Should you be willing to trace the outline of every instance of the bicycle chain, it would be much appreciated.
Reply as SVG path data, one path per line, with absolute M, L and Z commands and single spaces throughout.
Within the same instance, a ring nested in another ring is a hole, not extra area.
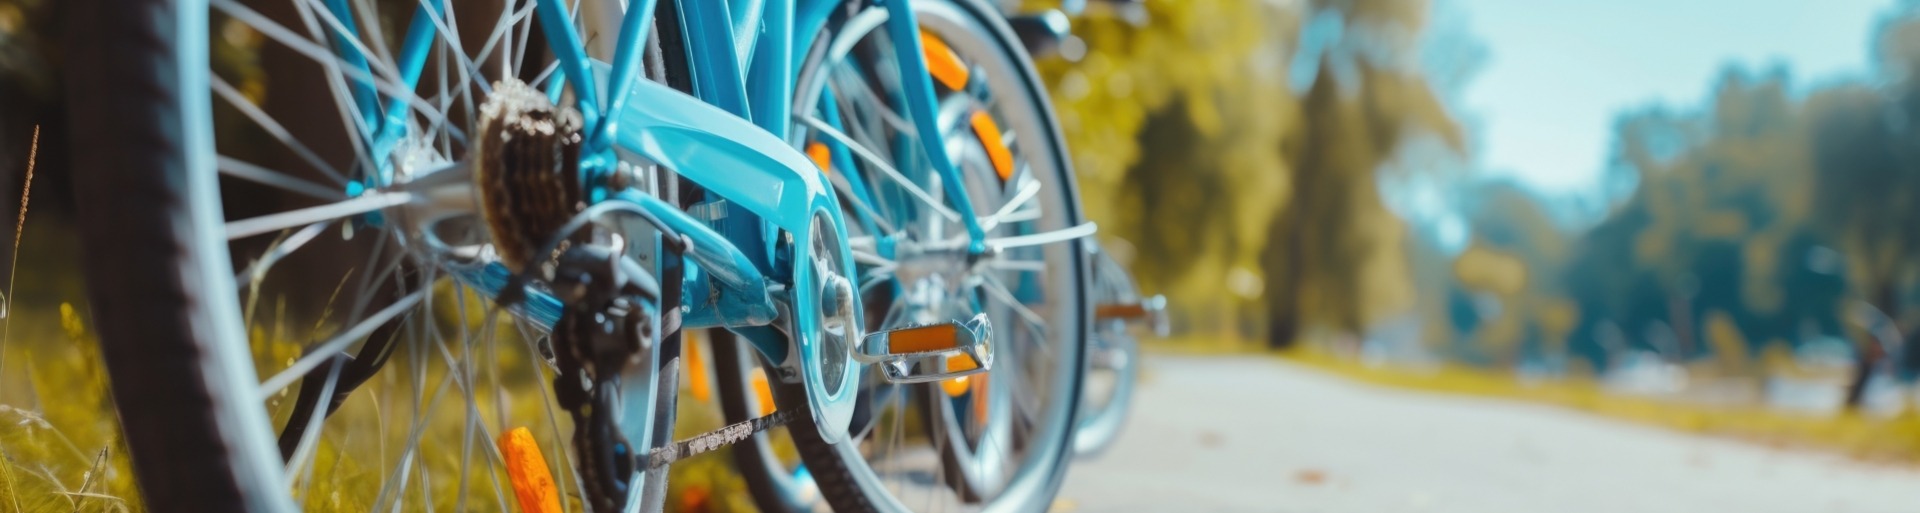
M 768 429 L 786 424 L 792 420 L 793 415 L 791 410 L 778 410 L 771 414 L 725 426 L 675 443 L 652 452 L 648 458 L 648 471 L 663 468 L 677 461 L 738 443 Z

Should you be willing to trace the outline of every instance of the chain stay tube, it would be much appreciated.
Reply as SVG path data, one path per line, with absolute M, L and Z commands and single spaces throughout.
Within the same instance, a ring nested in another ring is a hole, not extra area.
M 689 240 L 688 258 L 693 262 L 687 268 L 682 325 L 687 328 L 764 326 L 773 323 L 777 313 L 764 276 L 745 254 L 704 223 L 666 202 L 635 191 L 626 191 L 616 195 L 611 201 L 632 201 L 652 213 Z M 784 362 L 788 350 L 784 343 L 754 339 L 758 350 L 775 362 Z

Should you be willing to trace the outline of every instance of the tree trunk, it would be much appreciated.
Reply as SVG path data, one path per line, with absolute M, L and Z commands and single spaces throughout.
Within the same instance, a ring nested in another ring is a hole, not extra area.
M 1850 380 L 1845 394 L 1845 408 L 1850 411 L 1857 410 L 1863 402 L 1865 390 L 1875 369 L 1885 356 L 1885 349 L 1874 334 L 1872 328 L 1868 327 L 1862 344 L 1857 350 L 1853 376 Z M 1898 293 L 1892 283 L 1882 282 L 1878 287 L 1872 304 L 1888 317 L 1888 322 L 1895 322 L 1895 329 L 1900 330 L 1895 320 L 1899 314 Z
M 1301 252 L 1295 212 L 1297 206 L 1290 200 L 1271 222 L 1266 246 L 1261 257 L 1265 275 L 1264 293 L 1267 316 L 1267 344 L 1270 349 L 1283 350 L 1293 348 L 1299 333 L 1301 316 L 1299 306 Z

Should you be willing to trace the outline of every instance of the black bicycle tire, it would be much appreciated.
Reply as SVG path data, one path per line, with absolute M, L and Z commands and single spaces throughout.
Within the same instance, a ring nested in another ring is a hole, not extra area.
M 207 255 L 202 237 L 225 238 L 195 217 L 194 209 L 219 208 L 219 199 L 192 185 L 196 173 L 213 174 L 211 160 L 199 161 L 190 146 L 192 115 L 184 95 L 212 92 L 182 90 L 183 74 L 199 71 L 182 67 L 205 58 L 186 55 L 196 47 L 180 29 L 198 13 L 187 13 L 175 0 L 78 0 L 72 3 L 67 34 L 70 132 L 77 218 L 93 328 L 97 330 L 110 383 L 146 508 L 161 512 L 261 511 L 286 504 L 282 485 L 259 486 L 261 478 L 241 463 L 261 447 L 244 447 L 233 434 L 253 428 L 235 407 L 249 400 L 230 396 L 249 392 L 221 386 L 204 371 L 219 358 L 213 347 L 223 321 L 202 265 L 214 257 L 226 266 L 225 255 Z

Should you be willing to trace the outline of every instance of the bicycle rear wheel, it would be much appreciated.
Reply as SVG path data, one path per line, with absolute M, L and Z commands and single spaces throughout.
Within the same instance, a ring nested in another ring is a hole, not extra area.
M 439 176 L 472 152 L 479 110 L 503 78 L 552 76 L 527 1 L 420 2 L 449 9 L 432 16 L 423 78 L 413 90 L 398 86 L 398 62 L 382 21 L 417 5 L 368 1 L 84 0 L 72 3 L 70 94 L 76 195 L 90 301 L 117 406 L 147 508 L 157 511 L 287 511 L 299 501 L 347 510 L 509 509 L 513 495 L 495 439 L 514 427 L 530 427 L 565 496 L 580 496 L 580 480 L 548 387 L 554 373 L 537 332 L 547 327 L 494 315 L 473 288 L 449 276 L 487 270 L 497 260 L 475 211 L 440 219 L 430 234 L 409 223 L 407 180 Z M 365 110 L 350 83 L 374 83 L 386 105 Z M 385 123 L 400 123 L 406 135 L 389 147 L 371 137 Z M 618 2 L 587 1 L 586 8 L 618 14 Z M 364 401 L 347 401 L 343 392 L 363 383 Z M 355 73 L 354 54 L 368 59 L 370 72 Z M 666 68 L 652 60 L 650 77 L 663 78 Z M 672 186 L 670 175 L 645 183 Z M 673 366 L 670 350 L 656 365 Z

